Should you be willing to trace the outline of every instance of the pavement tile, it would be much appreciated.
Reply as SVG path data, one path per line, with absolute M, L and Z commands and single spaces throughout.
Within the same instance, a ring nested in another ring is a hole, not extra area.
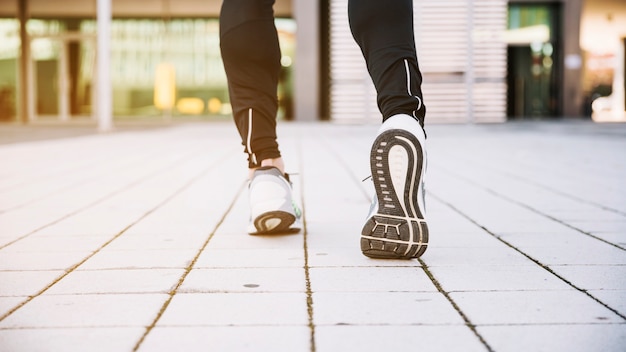
M 97 250 L 105 243 L 111 239 L 111 237 L 105 236 L 46 236 L 31 235 L 7 247 L 2 251 L 19 252 L 92 252 Z
M 28 299 L 28 297 L 8 296 L 10 297 L 0 297 L 0 316 L 2 316 L 10 311 L 20 304 Z
M 181 250 L 147 250 L 143 249 L 122 251 L 109 250 L 105 249 L 97 253 L 82 265 L 80 267 L 81 270 L 127 269 L 186 268 L 191 262 L 197 253 L 197 249 Z
M 351 247 L 309 247 L 308 250 L 309 253 L 308 262 L 309 267 L 373 267 L 377 266 L 384 267 L 415 267 L 420 265 L 416 260 L 383 260 L 370 258 L 363 255 L 360 248 L 359 242 L 355 242 Z
M 483 230 L 475 224 L 458 214 L 451 211 L 440 212 L 438 213 L 429 211 L 429 203 L 427 203 L 426 216 L 427 224 L 428 222 L 429 231 L 435 234 L 458 233 L 473 233 L 482 232 Z
M 527 351 L 540 352 L 569 351 L 591 351 L 618 352 L 623 351 L 626 344 L 626 324 L 575 324 L 553 325 L 518 325 L 480 326 L 476 329 L 486 340 L 491 347 L 496 351 L 527 352 Z
M 626 265 L 566 265 L 562 266 L 554 265 L 549 267 L 558 274 L 574 284 L 579 288 L 586 290 L 626 290 Z
M 485 219 L 478 220 L 480 224 L 489 230 L 490 232 L 498 234 L 504 234 L 513 231 L 516 233 L 557 233 L 563 231 L 567 231 L 568 227 L 555 221 L 538 216 L 531 221 L 518 221 L 514 223 L 503 221 L 495 221 L 486 214 Z
M 137 219 L 141 214 L 128 213 L 121 210 L 116 211 L 99 208 L 91 208 L 64 219 L 57 223 L 37 231 L 37 236 L 65 236 L 86 235 L 95 236 L 106 235 L 112 237 L 118 234 L 126 228 L 131 223 Z
M 99 237 L 108 240 L 112 238 L 124 229 L 119 226 L 115 227 L 114 229 L 101 227 L 102 226 L 91 226 L 89 223 L 89 218 L 83 221 L 82 216 L 75 218 L 71 217 L 53 225 L 38 230 L 34 235 L 38 237 L 54 237 L 52 238 L 61 237 L 65 238 L 68 237 L 84 237 L 82 236 Z
M 599 221 L 595 219 L 591 219 L 587 221 L 567 221 L 568 224 L 574 227 L 582 230 L 586 232 L 595 233 L 601 233 L 608 232 L 612 233 L 616 232 L 621 233 L 626 233 L 626 219 L 622 219 L 621 221 Z
M 314 321 L 315 325 L 413 325 L 417 324 L 438 325 L 464 324 L 459 314 L 442 294 L 431 292 L 313 292 Z
M 532 261 L 502 243 L 501 248 L 495 247 L 480 247 L 466 248 L 442 247 L 426 252 L 423 258 L 424 262 L 430 267 L 441 266 L 464 267 L 463 266 L 471 267 L 479 265 L 503 265 L 507 266 L 518 265 L 535 265 Z
M 224 249 L 304 249 L 302 233 L 282 235 L 257 235 L 253 236 L 246 233 L 247 221 L 237 225 L 238 232 L 230 232 L 220 231 L 210 240 L 208 248 Z
M 431 227 L 429 221 L 429 247 L 432 248 L 455 247 L 469 248 L 482 247 L 500 247 L 502 243 L 492 236 L 481 229 L 476 228 L 476 229 L 463 232 L 438 231 L 438 230 Z
M 624 320 L 583 293 L 573 290 L 567 291 L 503 291 L 481 292 L 453 292 L 449 294 L 474 325 L 518 324 L 574 324 L 613 323 L 622 322 Z
M 55 222 L 60 218 L 66 216 L 68 212 L 67 212 L 62 209 L 57 209 L 51 208 L 30 206 L 32 207 L 21 208 L 6 213 L 0 214 L 0 233 L 9 234 L 7 237 L 15 239 L 33 232 L 39 229 L 49 225 Z
M 537 290 L 570 290 L 571 286 L 539 266 L 532 266 L 480 265 L 475 265 L 471 266 L 436 266 L 430 267 L 430 270 L 445 291 L 449 292 L 460 291 L 514 291 Z
M 190 272 L 179 289 L 179 293 L 197 293 L 204 292 L 208 293 L 223 292 L 306 292 L 305 275 L 303 268 L 220 268 L 218 269 L 195 269 Z
M 214 293 L 188 294 L 176 294 L 156 326 L 160 327 L 179 326 L 228 326 L 232 325 L 241 326 L 269 325 L 270 326 L 299 325 L 304 326 L 308 324 L 306 293 Z
M 0 251 L 0 271 L 28 271 L 32 270 L 37 271 L 65 270 L 70 269 L 90 255 L 93 252 L 48 252 L 44 251 L 36 252 L 11 252 L 10 247 Z
M 315 223 L 309 223 L 307 220 L 307 244 L 309 248 L 323 247 L 350 248 L 359 247 L 360 236 L 364 217 L 360 217 L 357 219 L 352 221 L 346 220 L 346 222 L 339 223 L 335 222 Z
M 109 327 L 144 327 L 150 325 L 168 296 L 164 294 L 99 294 L 97 295 L 46 295 L 38 296 L 8 317 L 0 322 L 0 329 L 15 328 L 56 328 Z
M 594 236 L 600 238 L 618 246 L 622 248 L 622 249 L 626 249 L 626 232 L 618 233 L 609 232 L 607 233 L 594 233 Z
M 103 134 L 81 138 L 0 146 L 0 157 L 8 166 L 2 170 L 0 192 L 12 198 L 1 198 L 0 233 L 0 246 L 35 230 L 32 234 L 0 250 L 0 316 L 21 307 L 0 322 L 0 342 L 23 340 L 27 350 L 49 346 L 54 350 L 130 350 L 159 313 L 173 288 L 206 241 L 210 240 L 181 287 L 142 346 L 142 350 L 228 349 L 310 351 L 309 309 L 315 321 L 316 351 L 447 350 L 485 350 L 444 295 L 439 294 L 417 261 L 373 260 L 360 254 L 359 236 L 373 191 L 371 181 L 361 182 L 369 173 L 368 153 L 377 125 L 280 124 L 281 146 L 294 181 L 295 198 L 305 206 L 307 228 L 298 234 L 281 236 L 251 236 L 246 233 L 249 212 L 244 181 L 247 170 L 232 124 L 180 125 L 143 132 Z M 430 247 L 422 260 L 495 351 L 622 350 L 626 311 L 624 211 L 624 146 L 626 128 L 581 122 L 458 126 L 429 126 L 429 170 L 427 178 L 427 217 L 431 234 Z M 486 231 L 481 226 L 590 294 L 577 291 Z M 120 236 L 59 282 L 54 281 L 122 231 Z M 567 226 L 575 226 L 623 247 L 619 249 Z M 305 255 L 313 297 L 309 303 L 305 291 Z M 58 155 L 67 155 L 62 163 L 53 158 Z M 29 299 L 54 282 L 42 295 Z
M 167 294 L 177 285 L 180 278 L 184 274 L 184 270 L 180 269 L 152 269 L 114 270 L 87 270 L 89 271 L 79 270 L 73 271 L 45 292 L 45 295 L 91 294 L 116 294 L 139 293 L 163 293 Z
M 567 229 L 559 232 L 547 232 L 525 233 L 511 233 L 499 234 L 499 238 L 520 248 L 539 247 L 548 247 L 553 248 L 561 246 L 563 247 L 570 246 L 577 246 L 580 239 L 581 234 L 575 230 L 571 229 Z
M 622 316 L 626 316 L 626 290 L 607 290 L 601 289 L 599 290 L 590 290 L 588 291 L 591 295 L 595 297 L 605 304 L 606 304 L 613 309 L 619 312 Z
M 332 268 L 310 268 L 309 273 L 312 291 L 317 293 L 322 292 L 437 292 L 436 288 L 421 267 L 334 267 Z
M 185 233 L 174 230 L 172 231 L 164 231 L 160 233 L 144 234 L 133 234 L 125 233 L 121 236 L 117 238 L 106 247 L 107 250 L 115 251 L 136 250 L 190 250 L 200 248 L 208 236 L 207 234 Z
M 146 218 L 135 224 L 123 234 L 128 237 L 137 236 L 161 236 L 173 235 L 180 236 L 182 239 L 187 238 L 195 238 L 197 237 L 205 239 L 214 229 L 217 223 L 217 219 L 215 219 L 208 209 L 204 219 L 191 218 L 185 214 L 178 214 L 187 209 L 175 209 L 169 203 L 167 208 L 159 208 L 156 212 L 151 214 Z
M 0 296 L 34 296 L 43 289 L 51 284 L 58 278 L 62 276 L 66 271 L 57 270 L 55 271 L 0 271 Z
M 589 208 L 579 211 L 552 211 L 549 215 L 567 223 L 571 221 L 579 221 L 602 222 L 625 221 L 625 216 L 621 214 L 603 209 L 597 208 Z
M 594 241 L 581 241 L 579 245 L 573 244 L 555 247 L 534 247 L 532 248 L 518 247 L 526 253 L 543 264 L 551 266 L 556 265 L 626 265 L 626 251 L 612 246 L 608 244 L 592 239 Z
M 454 351 L 475 352 L 479 351 L 483 352 L 487 350 L 473 332 L 465 326 L 452 326 L 448 325 L 442 326 L 418 325 L 370 325 L 366 326 L 317 326 L 315 331 L 316 341 L 316 352 L 348 351 L 371 352 L 411 350 L 416 351 L 445 352 Z
M 155 327 L 144 341 L 138 351 L 154 352 L 185 351 L 220 351 L 255 352 L 264 351 L 283 352 L 310 351 L 310 330 L 308 326 L 217 326 L 203 327 L 193 326 L 191 327 Z
M 132 351 L 134 346 L 146 330 L 142 327 L 123 328 L 105 327 L 97 328 L 72 328 L 14 329 L 0 330 L 0 345 L 4 351 L 19 352 L 47 352 L 52 351 L 75 352 L 92 351 L 90 352 Z
M 318 229 L 325 229 L 332 231 L 339 230 L 338 233 L 346 233 L 339 228 L 333 228 L 333 226 L 326 226 L 326 224 L 343 224 L 355 228 L 351 232 L 355 230 L 359 233 L 364 223 L 371 204 L 370 200 L 364 196 L 361 190 L 356 188 L 352 189 L 352 185 L 346 185 L 350 190 L 351 194 L 346 196 L 341 184 L 337 183 L 336 173 L 331 173 L 331 179 L 325 180 L 310 174 L 307 178 L 315 179 L 315 183 L 330 185 L 325 192 L 318 188 L 305 190 L 305 201 L 307 226 L 311 225 L 311 229 L 315 232 Z M 324 169 L 328 170 L 329 165 L 325 165 Z
M 302 268 L 304 265 L 304 248 L 298 248 L 253 249 L 217 248 L 207 248 L 201 254 L 195 264 L 194 268 L 256 268 L 297 267 Z

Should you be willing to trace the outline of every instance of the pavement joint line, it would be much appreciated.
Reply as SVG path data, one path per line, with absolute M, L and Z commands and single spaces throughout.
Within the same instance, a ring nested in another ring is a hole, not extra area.
M 517 175 L 501 171 L 502 174 L 508 177 L 516 178 L 520 180 L 524 181 L 543 189 L 564 197 L 584 203 L 595 206 L 601 209 L 621 215 L 626 217 L 626 213 L 620 210 L 609 207 L 603 204 L 594 202 L 587 199 L 581 198 L 576 196 L 541 184 L 531 179 L 521 177 Z
M 420 263 L 422 268 L 431 281 L 437 289 L 448 301 L 452 306 L 454 310 L 458 313 L 465 323 L 465 326 L 467 326 L 479 340 L 483 345 L 489 352 L 494 352 L 494 350 L 487 342 L 484 338 L 478 331 L 475 324 L 473 324 L 469 318 L 461 309 L 458 305 L 453 299 L 448 292 L 444 290 L 442 286 L 430 270 L 428 266 L 422 258 L 418 258 L 418 262 Z
M 179 279 L 175 287 L 168 293 L 168 297 L 157 314 L 157 315 L 150 325 L 146 327 L 145 332 L 137 342 L 133 348 L 133 351 L 138 351 L 142 344 L 165 312 L 185 280 L 190 273 L 197 262 L 200 256 L 204 251 L 214 236 L 217 231 L 230 213 L 238 199 L 243 192 L 248 181 L 244 181 L 238 190 L 224 213 L 210 233 L 207 238 L 185 270 L 183 274 Z
M 91 175 L 91 177 L 87 177 L 79 182 L 70 184 L 51 192 L 37 198 L 32 199 L 20 204 L 16 205 L 11 208 L 0 210 L 0 215 L 5 213 L 19 209 L 31 204 L 47 198 L 51 196 L 72 188 L 78 185 L 84 184 L 92 181 L 97 180 L 103 178 L 99 175 Z M 136 164 L 136 160 L 132 160 L 118 166 L 116 169 L 123 169 L 128 166 Z M 147 156 L 143 156 L 137 159 L 141 160 L 147 158 L 149 159 L 154 156 L 158 156 L 164 151 L 160 150 Z M 70 172 L 74 169 L 70 169 L 68 170 L 64 170 L 60 173 Z M 93 164 L 96 164 L 102 163 L 100 161 Z M 188 149 L 194 150 L 194 148 L 190 148 Z M 0 191 L 1 192 L 7 189 L 5 189 Z M 87 165 L 82 167 L 88 167 Z M 21 186 L 20 184 L 15 186 Z M 6 188 L 9 190 L 12 188 Z M 155 171 L 159 172 L 160 170 Z M 112 157 L 108 159 L 112 159 Z M 176 161 L 174 165 L 177 163 Z
M 0 322 L 2 321 L 33 300 L 44 293 L 67 276 L 118 238 L 122 236 L 124 233 L 161 207 L 173 199 L 207 173 L 212 170 L 214 165 L 212 164 L 193 177 L 156 205 L 137 218 L 136 220 L 132 222 L 102 245 L 95 251 L 70 268 L 65 271 L 65 273 L 58 277 L 51 283 L 35 294 L 30 296 L 26 299 L 0 317 Z M 226 154 L 216 161 L 215 164 L 219 164 L 222 159 L 225 159 L 228 154 Z M 4 247 L 0 247 L 1 251 Z
M 101 197 L 92 202 L 87 204 L 80 208 L 70 212 L 53 221 L 39 227 L 11 241 L 0 246 L 0 251 L 3 249 L 40 231 L 63 221 L 95 206 L 114 196 L 134 187 L 139 184 L 154 177 L 167 170 L 173 166 L 181 163 L 188 159 L 193 155 L 200 152 L 198 151 L 194 151 L 179 159 L 173 163 L 159 169 L 147 175 L 142 176 L 134 181 L 125 185 L 120 188 Z
M 311 287 L 309 260 L 308 237 L 305 204 L 304 187 L 300 187 L 300 203 L 302 215 L 303 246 L 304 254 L 304 268 L 305 280 L 307 309 L 309 333 L 310 333 L 310 352 L 316 352 L 315 333 L 314 313 L 313 304 L 313 293 Z M 300 178 L 302 185 L 305 176 L 302 153 L 302 146 L 301 141 L 296 144 L 297 152 L 300 157 L 299 167 L 301 172 Z
M 474 224 L 499 241 L 522 255 L 533 262 L 574 289 L 584 294 L 618 316 L 626 321 L 626 316 L 602 301 L 590 293 L 588 291 L 577 286 L 572 282 L 568 280 L 564 277 L 558 274 L 547 265 L 542 263 L 528 254 L 502 238 L 484 226 L 480 224 L 456 207 L 437 196 L 431 193 L 430 193 L 433 198 L 446 205 L 452 210 Z
M 578 197 L 569 193 L 555 189 L 529 178 L 522 177 L 517 174 L 512 173 L 495 168 L 490 164 L 482 163 L 476 159 L 472 160 L 472 164 L 480 164 L 482 169 L 489 169 L 502 175 L 511 178 L 519 180 L 553 193 L 564 197 L 597 207 L 600 209 L 618 214 L 626 217 L 626 212 L 613 208 L 607 206 L 603 204 L 594 202 L 587 199 Z M 437 167 L 461 178 L 461 176 L 438 163 Z M 457 156 L 448 155 L 449 157 L 459 159 Z M 465 179 L 473 183 L 470 179 L 466 178 Z M 464 158 L 463 161 L 467 161 Z
M 485 189 L 490 193 L 500 198 L 508 201 L 512 203 L 520 206 L 535 213 L 571 229 L 595 239 L 609 245 L 622 250 L 626 252 L 626 248 L 590 233 L 550 215 L 542 212 L 524 203 L 517 201 L 506 196 L 498 193 L 490 189 Z
M 448 292 L 447 293 L 429 269 L 426 263 L 421 258 L 417 258 L 420 265 L 426 274 L 437 289 L 448 301 L 464 321 L 466 326 L 470 329 L 483 345 L 490 352 L 494 351 L 491 347 L 477 330 L 475 325 L 470 320 L 451 297 Z M 353 179 L 359 185 L 368 180 L 371 180 L 371 175 L 364 179 L 360 179 L 348 165 L 344 158 L 340 157 L 339 153 L 330 153 L 337 159 L 339 163 L 349 175 L 351 175 Z M 364 187 L 359 187 L 359 188 L 366 199 L 370 202 L 373 200 Z M 323 144 L 330 150 L 333 150 L 327 144 Z
M 467 182 L 499 198 L 521 207 L 555 222 L 599 241 L 624 251 L 626 251 L 626 248 L 585 231 L 559 219 L 534 208 L 526 203 L 513 199 L 486 186 L 481 185 L 475 181 L 449 170 L 442 168 L 452 176 Z M 621 212 L 617 211 L 621 216 Z M 598 205 L 594 204 L 592 205 L 596 206 Z
M 125 228 L 106 242 L 95 251 L 90 254 L 82 260 L 67 270 L 62 275 L 58 277 L 51 283 L 33 295 L 30 296 L 19 304 L 0 317 L 0 322 L 2 321 L 31 301 L 44 293 L 71 273 L 75 271 L 76 269 L 103 249 L 137 223 L 139 220 L 132 223 Z M 146 216 L 148 214 L 144 214 L 140 219 Z

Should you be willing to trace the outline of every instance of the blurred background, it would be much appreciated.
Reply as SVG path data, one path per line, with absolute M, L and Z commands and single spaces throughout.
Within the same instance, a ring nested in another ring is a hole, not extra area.
M 0 122 L 16 123 L 96 121 L 99 96 L 96 86 L 98 79 L 106 80 L 112 91 L 112 117 L 114 121 L 141 120 L 215 120 L 231 118 L 225 77 L 219 51 L 218 16 L 222 0 L 0 0 Z M 457 123 L 505 122 L 510 120 L 570 118 L 604 121 L 625 121 L 625 92 L 626 0 L 556 0 L 552 1 L 462 0 L 414 0 L 416 42 L 420 64 L 424 76 L 425 101 L 428 108 L 428 123 Z M 279 91 L 280 107 L 279 118 L 287 120 L 330 120 L 342 122 L 379 122 L 375 94 L 359 50 L 352 40 L 347 21 L 347 0 L 277 0 L 274 8 L 281 46 L 283 71 Z M 110 6 L 110 77 L 97 78 L 98 38 L 98 2 Z

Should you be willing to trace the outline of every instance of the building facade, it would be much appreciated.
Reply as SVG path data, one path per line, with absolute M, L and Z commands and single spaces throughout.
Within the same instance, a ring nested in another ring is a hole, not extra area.
M 227 89 L 219 52 L 218 23 L 220 0 L 63 0 L 3 0 L 0 7 L 0 120 L 33 121 L 39 119 L 69 120 L 93 116 L 98 99 L 96 69 L 97 1 L 109 1 L 112 6 L 111 45 L 111 81 L 113 89 L 113 113 L 116 118 L 155 116 L 194 116 L 207 119 L 226 118 L 229 114 Z M 423 89 L 430 123 L 458 123 L 501 122 L 514 119 L 537 119 L 591 115 L 593 99 L 598 111 L 624 111 L 624 58 L 626 6 L 622 0 L 560 0 L 543 2 L 534 0 L 414 0 L 416 43 L 420 65 L 424 76 Z M 275 10 L 280 35 L 284 69 L 279 94 L 281 103 L 280 118 L 303 120 L 330 120 L 344 122 L 379 121 L 374 89 L 359 50 L 351 37 L 347 20 L 347 0 L 276 0 Z M 21 51 L 20 26 L 21 9 L 25 9 L 27 51 Z M 610 43 L 599 48 L 600 38 L 610 38 Z M 174 92 L 163 101 L 163 92 Z

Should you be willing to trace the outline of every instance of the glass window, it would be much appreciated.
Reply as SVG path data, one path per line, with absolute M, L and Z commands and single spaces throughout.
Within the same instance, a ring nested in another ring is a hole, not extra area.
M 14 19 L 0 19 L 0 121 L 9 121 L 15 118 L 17 107 L 17 82 L 19 50 L 20 46 L 19 33 L 19 22 Z
M 226 78 L 221 59 L 219 45 L 219 19 L 208 19 L 114 19 L 111 24 L 111 77 L 113 85 L 113 112 L 116 119 L 168 115 L 176 117 L 193 115 L 211 119 L 230 117 L 231 112 L 229 102 Z M 91 115 L 92 91 L 96 69 L 96 47 L 95 36 L 98 25 L 94 18 L 86 19 L 30 19 L 27 23 L 27 32 L 31 39 L 31 54 L 35 71 L 35 93 L 37 97 L 35 111 L 42 115 L 52 115 L 59 114 L 64 101 L 62 93 L 69 95 L 69 114 L 73 117 Z M 16 107 L 15 102 L 19 56 L 19 21 L 12 19 L 0 19 L 0 119 L 14 119 Z M 291 68 L 293 63 L 295 28 L 295 21 L 291 19 L 276 19 L 283 59 L 283 71 L 279 88 L 279 118 L 291 118 Z M 168 93 L 170 102 L 164 105 L 156 103 L 155 88 L 159 84 L 167 86 L 165 90 L 159 90 L 159 94 Z M 67 78 L 59 77 L 64 73 L 68 74 Z M 42 103 L 43 97 L 51 102 Z

